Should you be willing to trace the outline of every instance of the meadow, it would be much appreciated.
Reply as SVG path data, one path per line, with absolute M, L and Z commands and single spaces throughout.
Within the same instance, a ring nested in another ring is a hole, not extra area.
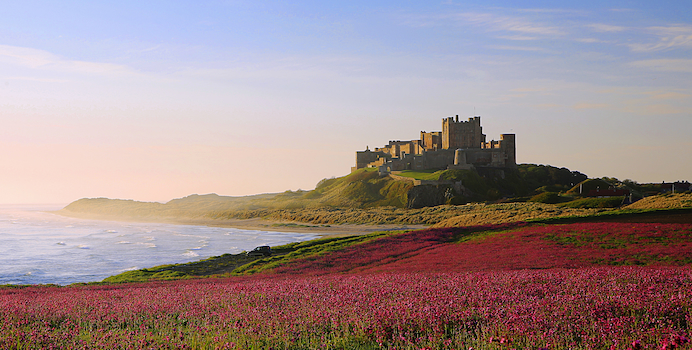
M 509 223 L 461 228 L 445 228 L 377 235 L 347 243 L 337 239 L 322 242 L 332 249 L 317 249 L 318 243 L 309 243 L 278 264 L 270 258 L 257 260 L 252 270 L 213 278 L 117 284 L 7 287 L 0 289 L 0 349 L 462 349 L 690 349 L 692 334 L 692 224 L 575 223 L 560 225 Z
M 261 276 L 220 280 L 200 280 L 109 286 L 37 287 L 2 290 L 0 294 L 0 348 L 8 349 L 443 349 L 689 349 L 692 300 L 692 271 L 688 268 L 601 267 L 573 270 L 569 269 L 450 273 L 428 273 L 422 272 L 282 277 Z

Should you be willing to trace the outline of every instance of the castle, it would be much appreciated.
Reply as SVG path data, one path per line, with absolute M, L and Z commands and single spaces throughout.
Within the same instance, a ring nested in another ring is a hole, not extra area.
M 356 151 L 356 165 L 351 171 L 363 168 L 372 167 L 378 168 L 381 174 L 402 170 L 456 169 L 497 170 L 504 174 L 504 169 L 516 168 L 516 157 L 515 134 L 502 134 L 499 141 L 493 141 L 486 142 L 486 135 L 482 133 L 482 128 L 480 122 L 480 116 L 474 116 L 465 121 L 459 121 L 458 114 L 456 118 L 450 117 L 442 119 L 442 131 L 432 132 L 421 131 L 419 140 L 403 141 L 390 141 L 388 145 L 371 151 L 368 147 L 365 151 Z

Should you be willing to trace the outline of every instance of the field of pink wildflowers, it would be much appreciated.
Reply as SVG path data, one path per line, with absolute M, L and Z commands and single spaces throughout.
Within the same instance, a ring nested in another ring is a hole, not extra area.
M 275 269 L 275 273 L 302 274 L 320 274 L 353 272 L 423 272 L 480 271 L 529 269 L 574 268 L 608 265 L 682 266 L 692 264 L 692 224 L 626 223 L 579 223 L 563 225 L 544 225 L 528 226 L 524 223 L 506 224 L 478 226 L 462 228 L 431 229 L 382 238 L 325 255 L 306 258 Z
M 692 268 L 689 263 L 692 225 L 588 223 L 584 224 L 529 226 L 523 224 L 420 231 L 390 236 L 320 256 L 298 260 L 264 274 L 229 278 L 114 285 L 53 287 L 45 286 L 0 289 L 0 349 L 435 349 L 692 349 Z

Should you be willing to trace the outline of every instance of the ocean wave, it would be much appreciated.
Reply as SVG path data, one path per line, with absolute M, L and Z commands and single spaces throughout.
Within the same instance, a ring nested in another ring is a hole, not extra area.
M 207 236 L 203 236 L 196 234 L 190 234 L 178 233 L 174 233 L 173 236 L 184 237 L 192 237 L 200 239 L 209 239 L 212 237 Z
M 129 241 L 118 241 L 117 244 L 131 244 L 131 242 Z
M 196 253 L 191 250 L 188 249 L 185 253 L 181 254 L 184 256 L 191 257 L 196 257 L 200 255 Z

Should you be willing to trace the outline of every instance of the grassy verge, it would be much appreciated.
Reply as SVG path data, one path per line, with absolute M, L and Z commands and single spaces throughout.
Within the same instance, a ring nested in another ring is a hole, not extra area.
M 405 177 L 411 178 L 419 180 L 432 180 L 434 181 L 439 180 L 440 176 L 445 170 L 419 170 L 415 171 L 411 170 L 403 170 L 405 171 L 396 172 L 395 174 L 400 176 Z
M 296 242 L 271 248 L 274 255 L 264 258 L 247 256 L 244 252 L 237 254 L 226 254 L 191 263 L 164 265 L 137 270 L 129 271 L 103 279 L 105 283 L 142 282 L 157 280 L 173 280 L 205 277 L 217 275 L 245 275 L 259 273 L 287 263 L 295 259 L 326 254 L 332 251 L 339 250 L 352 245 L 366 242 L 379 237 L 400 233 L 401 231 L 390 231 L 386 232 L 378 232 L 365 235 L 338 237 L 332 237 L 312 240 L 304 242 Z
M 624 197 L 620 196 L 614 196 L 616 197 L 598 198 L 583 198 L 570 201 L 556 205 L 563 207 L 580 209 L 578 208 L 616 208 L 622 205 Z

